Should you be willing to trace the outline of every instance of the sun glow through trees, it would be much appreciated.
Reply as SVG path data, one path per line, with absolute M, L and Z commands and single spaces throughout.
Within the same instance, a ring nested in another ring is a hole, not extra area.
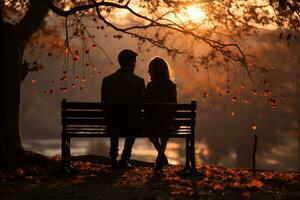
M 182 22 L 186 25 L 191 24 L 202 24 L 205 19 L 207 16 L 206 12 L 204 10 L 201 6 L 200 4 L 195 4 L 187 6 L 181 8 L 177 15 L 177 16 L 181 21 Z
M 206 15 L 206 14 L 201 7 L 194 5 L 196 6 L 188 6 L 186 9 L 187 14 L 188 18 L 190 18 L 191 21 L 195 23 L 201 22 L 205 19 Z

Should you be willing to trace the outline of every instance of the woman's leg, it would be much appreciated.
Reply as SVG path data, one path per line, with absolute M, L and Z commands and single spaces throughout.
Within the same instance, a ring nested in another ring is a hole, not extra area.
M 150 140 L 154 146 L 158 153 L 162 153 L 163 152 L 161 146 L 161 145 L 158 138 L 150 138 Z
M 159 140 L 159 138 L 150 138 L 151 143 L 152 142 L 158 153 L 156 160 L 156 164 L 155 169 L 160 170 L 163 168 L 163 165 L 164 161 L 163 163 L 164 159 L 163 161 L 164 154 L 161 147 Z
M 168 140 L 168 138 L 160 138 L 160 144 L 162 152 L 163 152 L 162 157 L 163 164 L 167 164 L 168 166 L 168 160 L 165 154 L 163 153 L 165 152 Z
M 167 138 L 160 138 L 160 144 L 163 152 L 165 152 L 168 140 L 170 139 Z

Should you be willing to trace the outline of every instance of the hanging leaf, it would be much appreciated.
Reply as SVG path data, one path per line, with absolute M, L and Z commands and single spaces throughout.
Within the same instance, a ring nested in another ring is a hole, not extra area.
M 264 96 L 271 96 L 272 95 L 270 90 L 269 89 L 265 89 L 264 92 Z
M 233 96 L 235 97 L 232 97 L 231 101 L 232 99 L 232 102 L 236 102 L 237 101 L 237 97 Z
M 245 101 L 245 103 L 249 104 L 250 103 L 250 99 L 248 98 L 246 98 Z
M 255 96 L 257 96 L 258 95 L 257 90 L 253 89 L 255 90 L 252 90 L 252 94 Z

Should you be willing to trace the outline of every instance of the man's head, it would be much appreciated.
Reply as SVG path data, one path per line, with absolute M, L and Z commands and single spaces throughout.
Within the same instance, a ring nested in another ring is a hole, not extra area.
M 128 49 L 123 49 L 118 55 L 118 61 L 122 69 L 124 69 L 133 72 L 135 67 L 136 59 L 136 58 L 138 55 L 137 53 L 133 51 Z

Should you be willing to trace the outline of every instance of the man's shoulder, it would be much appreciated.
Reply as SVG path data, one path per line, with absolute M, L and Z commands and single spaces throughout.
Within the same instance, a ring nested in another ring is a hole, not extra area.
M 106 77 L 103 78 L 103 81 L 112 79 L 118 74 L 115 72 L 111 74 L 106 76 Z
M 138 76 L 133 73 L 121 73 L 115 72 L 103 78 L 104 79 L 113 79 L 122 77 L 123 79 L 124 77 L 140 81 L 144 81 L 144 79 Z

